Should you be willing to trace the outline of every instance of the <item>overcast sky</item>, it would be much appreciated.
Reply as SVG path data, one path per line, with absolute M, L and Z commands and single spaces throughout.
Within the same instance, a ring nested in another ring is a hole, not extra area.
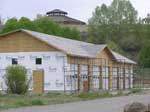
M 87 20 L 91 17 L 93 10 L 94 12 L 95 7 L 99 5 L 99 6 L 103 3 L 107 4 L 108 5 L 113 1 L 111 0 L 0 0 L 0 15 L 4 18 L 16 17 L 19 18 L 23 16 L 27 17 L 32 19 L 36 17 L 37 14 L 45 14 L 46 12 L 57 8 L 57 9 L 61 9 L 68 12 L 69 14 L 69 16 L 77 18 L 86 22 L 89 21 Z M 138 12 L 140 17 L 144 17 L 148 14 L 146 13 L 150 13 L 150 0 L 130 0 Z

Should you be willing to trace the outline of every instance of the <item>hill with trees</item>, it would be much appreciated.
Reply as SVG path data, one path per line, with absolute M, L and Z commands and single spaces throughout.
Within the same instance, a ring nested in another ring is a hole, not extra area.
M 108 45 L 111 43 L 110 47 L 115 50 L 120 52 L 123 53 L 144 66 L 150 67 L 149 63 L 145 65 L 143 61 L 148 59 L 150 58 L 150 54 L 148 49 L 150 48 L 149 43 L 150 45 L 150 28 L 149 19 L 148 17 L 143 20 L 147 21 L 145 22 L 140 18 L 138 18 L 138 13 L 133 6 L 129 0 L 113 0 L 113 2 L 108 6 L 105 4 L 100 5 L 102 6 L 97 6 L 94 12 L 93 11 L 93 15 L 89 20 L 89 27 L 88 32 L 89 30 L 89 36 L 88 41 L 91 42 L 100 44 L 103 43 L 107 43 Z M 149 62 L 150 64 L 150 59 Z

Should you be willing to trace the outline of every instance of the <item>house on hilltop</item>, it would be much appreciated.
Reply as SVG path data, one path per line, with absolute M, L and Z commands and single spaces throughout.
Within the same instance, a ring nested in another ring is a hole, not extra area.
M 60 24 L 62 26 L 66 26 L 71 28 L 75 28 L 81 32 L 81 33 L 86 32 L 87 32 L 87 28 L 86 23 L 77 19 L 69 17 L 68 15 L 67 17 L 68 13 L 59 9 L 54 9 L 54 10 L 47 12 L 46 15 L 56 22 Z
M 28 71 L 28 77 L 31 78 L 31 82 L 29 90 L 33 91 L 35 93 L 41 93 L 49 91 L 64 91 L 77 92 L 81 91 L 104 90 L 114 90 L 127 89 L 132 88 L 133 78 L 133 68 L 136 63 L 135 62 L 120 54 L 113 51 L 106 46 L 108 45 L 98 45 L 75 40 L 68 39 L 61 37 L 46 34 L 32 31 L 23 29 L 15 31 L 0 36 L 0 90 L 6 90 L 7 88 L 4 82 L 4 76 L 6 67 L 10 65 L 21 65 L 25 66 Z

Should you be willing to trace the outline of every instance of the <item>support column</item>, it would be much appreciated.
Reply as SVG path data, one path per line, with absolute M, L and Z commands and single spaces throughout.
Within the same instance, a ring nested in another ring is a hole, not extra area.
M 77 72 L 78 83 L 77 81 L 78 85 L 77 84 L 78 87 L 78 93 L 80 90 L 80 84 L 81 72 L 81 66 L 82 65 L 78 64 L 78 74 Z
M 127 89 L 126 88 L 126 75 L 125 71 L 125 67 L 124 65 L 123 72 L 123 90 Z
M 128 67 L 128 81 L 129 89 L 131 89 L 131 71 L 129 65 Z
M 88 91 L 90 91 L 91 90 L 93 85 L 92 82 L 92 76 L 93 66 L 92 65 L 88 65 Z
M 120 78 L 119 71 L 119 67 L 117 67 L 117 90 L 120 90 Z
M 109 84 L 108 89 L 111 90 L 112 88 L 112 66 L 109 66 L 109 71 L 108 69 L 109 73 Z
M 99 66 L 99 88 L 100 90 L 103 89 L 103 81 L 102 70 L 102 66 Z

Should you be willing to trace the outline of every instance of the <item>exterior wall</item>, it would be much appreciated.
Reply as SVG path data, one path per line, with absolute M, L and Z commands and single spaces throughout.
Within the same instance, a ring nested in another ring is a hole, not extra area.
M 32 71 L 35 70 L 43 69 L 44 71 L 44 89 L 45 91 L 54 90 L 64 90 L 64 68 L 65 58 L 65 54 L 62 54 L 64 53 L 53 51 L 55 52 L 50 51 L 52 52 L 29 52 L 11 53 L 0 53 L 0 89 L 6 89 L 6 88 L 3 77 L 5 73 L 5 70 L 7 66 L 12 65 L 12 58 L 17 58 L 18 60 L 18 64 L 26 67 L 28 71 L 28 77 L 32 79 L 33 78 L 32 75 L 33 74 Z M 42 65 L 36 65 L 35 60 L 37 58 L 42 58 Z M 30 89 L 31 90 L 33 89 L 32 85 L 33 85 L 31 80 Z
M 17 33 L 10 34 L 6 36 L 2 37 L 0 37 L 0 53 L 19 52 L 34 52 L 32 51 L 36 52 L 37 50 L 37 52 L 42 51 L 59 51 L 57 50 L 56 49 L 41 41 L 35 38 L 34 38 L 31 36 L 22 32 L 15 32 Z
M 68 56 L 68 63 L 75 65 L 77 69 L 77 65 L 80 65 L 80 72 L 78 73 L 77 71 L 79 70 L 74 70 L 77 72 L 74 74 L 79 74 L 80 76 L 80 90 L 84 89 L 83 88 L 83 82 L 85 79 L 84 77 L 84 80 L 82 79 L 83 75 L 82 73 L 84 72 L 82 68 L 83 64 L 85 66 L 86 64 L 87 68 L 89 67 L 87 66 L 92 66 L 91 72 L 87 69 L 87 73 L 88 71 L 92 74 L 90 75 L 94 78 L 90 79 L 92 80 L 92 85 L 91 83 L 92 88 L 97 89 L 101 89 L 106 90 L 111 89 L 109 90 L 122 89 L 127 89 L 132 87 L 133 73 L 133 68 L 131 64 L 121 63 L 117 63 L 112 55 L 106 47 L 101 53 L 97 55 L 97 58 L 93 59 L 77 57 L 74 57 Z M 88 72 L 87 75 L 86 73 L 87 77 L 88 77 Z M 99 69 L 101 66 L 101 70 Z M 78 84 L 77 82 L 76 85 Z M 76 88 L 78 87 L 77 85 Z M 86 80 L 88 80 L 87 78 Z

